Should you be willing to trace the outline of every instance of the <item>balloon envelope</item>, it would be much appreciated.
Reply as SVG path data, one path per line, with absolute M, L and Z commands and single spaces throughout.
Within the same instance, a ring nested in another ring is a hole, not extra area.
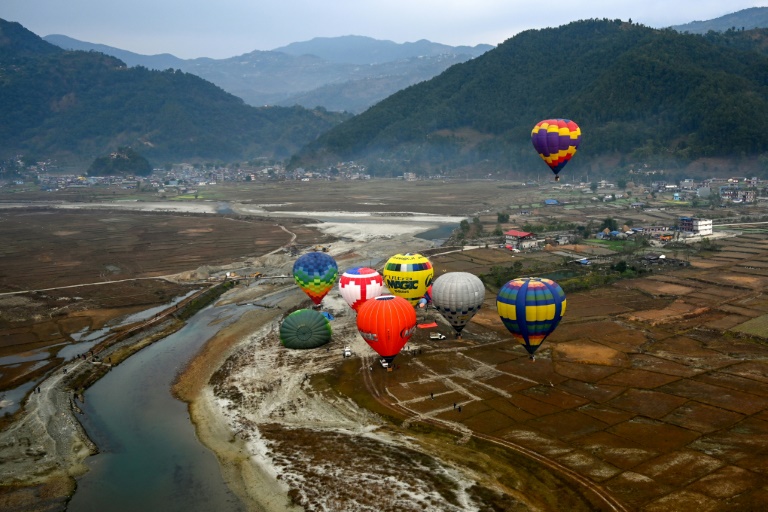
M 419 254 L 398 254 L 390 258 L 385 265 L 383 273 L 385 283 L 390 293 L 408 300 L 414 307 L 425 294 L 432 281 L 434 271 L 431 263 L 428 258 Z
M 315 304 L 319 304 L 334 285 L 338 274 L 338 267 L 335 261 L 330 255 L 320 252 L 310 252 L 299 257 L 295 262 L 293 268 L 294 279 L 297 284 L 312 300 Z
M 382 295 L 368 300 L 358 309 L 357 320 L 357 328 L 363 338 L 376 352 L 390 363 L 411 337 L 416 328 L 416 315 L 413 307 L 406 299 L 392 295 Z
M 466 272 L 450 272 L 441 275 L 435 280 L 432 286 L 432 301 L 434 306 L 451 325 L 458 335 L 481 307 L 485 296 L 485 286 L 477 276 Z
M 281 324 L 279 333 L 281 341 L 285 347 L 295 349 L 310 349 L 322 346 L 330 341 L 332 332 L 330 324 L 324 315 L 317 311 L 309 309 L 302 309 L 293 312 L 286 317 Z
M 541 121 L 534 126 L 531 133 L 531 140 L 534 147 L 541 157 L 559 179 L 559 173 L 576 152 L 581 140 L 581 130 L 575 122 L 567 119 L 549 119 Z
M 512 336 L 520 342 L 532 357 L 541 344 L 556 328 L 566 311 L 566 300 L 564 292 L 558 284 L 549 279 L 532 277 L 514 279 L 505 284 L 500 290 L 497 297 L 497 308 L 499 315 L 507 329 L 511 332 Z
M 362 304 L 369 299 L 381 295 L 384 289 L 382 276 L 374 269 L 366 267 L 355 267 L 344 272 L 339 279 L 339 289 L 342 296 L 349 306 L 357 311 Z

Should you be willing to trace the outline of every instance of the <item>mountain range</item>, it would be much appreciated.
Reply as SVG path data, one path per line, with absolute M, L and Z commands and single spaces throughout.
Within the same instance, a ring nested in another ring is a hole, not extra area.
M 44 37 L 46 41 L 68 50 L 96 51 L 119 58 L 129 66 L 140 66 L 157 70 L 176 69 L 200 76 L 255 106 L 275 105 L 284 106 L 300 105 L 309 108 L 319 106 L 332 111 L 358 113 L 395 92 L 410 85 L 432 78 L 454 64 L 464 62 L 494 48 L 490 45 L 465 46 L 453 47 L 424 40 L 401 44 L 360 36 L 347 36 L 332 38 L 316 38 L 309 41 L 293 43 L 271 51 L 255 51 L 225 59 L 198 58 L 186 60 L 167 54 L 147 56 L 103 45 L 79 41 L 63 35 L 49 35 Z
M 20 154 L 79 158 L 88 162 L 119 147 L 133 147 L 155 164 L 193 159 L 241 160 L 259 157 L 290 160 L 293 166 L 326 165 L 340 160 L 363 159 L 374 174 L 392 174 L 406 170 L 447 173 L 462 170 L 536 169 L 542 164 L 530 146 L 530 128 L 541 119 L 561 117 L 577 120 L 584 134 L 579 153 L 568 169 L 575 171 L 597 165 L 623 166 L 632 161 L 675 164 L 711 156 L 768 160 L 768 29 L 738 30 L 692 35 L 615 20 L 581 20 L 561 27 L 526 31 L 474 58 L 454 65 L 430 79 L 403 88 L 354 117 L 320 108 L 309 110 L 299 106 L 256 108 L 201 77 L 178 69 L 153 70 L 141 65 L 130 67 L 118 59 L 96 51 L 66 51 L 39 38 L 18 24 L 0 21 L 0 158 Z M 332 57 L 340 40 L 318 40 L 312 56 L 302 42 L 271 52 L 256 52 L 272 59 L 353 60 L 354 54 Z M 404 49 L 383 44 L 370 61 L 392 58 L 384 52 Z M 363 68 L 377 64 L 347 64 Z
M 285 159 L 320 134 L 349 116 L 320 109 L 310 110 L 300 107 L 280 107 L 258 108 L 245 104 L 243 100 L 192 74 L 176 70 L 156 71 L 141 67 L 128 67 L 120 60 L 99 52 L 66 51 L 43 40 L 17 23 L 0 20 L 0 120 L 0 158 L 8 158 L 19 154 L 89 163 L 96 158 L 123 146 L 134 147 L 154 165 L 187 159 L 237 161 L 254 158 Z
M 663 160 L 665 165 L 681 165 L 701 157 L 753 157 L 768 152 L 768 56 L 764 53 L 768 30 L 734 31 L 704 36 L 677 33 L 670 29 L 659 30 L 619 20 L 584 20 L 556 28 L 524 31 L 480 57 L 452 67 L 439 76 L 396 93 L 362 113 L 326 132 L 293 160 L 293 165 L 307 166 L 335 160 L 366 160 L 386 174 L 391 168 L 450 171 L 464 167 L 496 169 L 522 168 L 535 169 L 542 163 L 530 145 L 530 129 L 541 119 L 562 118 L 576 120 L 584 132 L 578 154 L 568 166 L 573 172 L 612 158 L 614 167 L 631 161 L 650 162 Z

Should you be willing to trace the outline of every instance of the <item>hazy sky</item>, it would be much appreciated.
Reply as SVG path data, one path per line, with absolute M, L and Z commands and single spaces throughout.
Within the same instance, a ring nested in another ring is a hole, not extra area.
M 290 43 L 320 37 L 359 35 L 402 43 L 424 39 L 450 45 L 498 44 L 526 29 L 559 26 L 575 20 L 591 18 L 628 19 L 653 27 L 661 27 L 714 18 L 749 7 L 768 6 L 768 0 L 579 0 L 548 2 L 538 0 L 171 0 L 0 0 L 0 18 L 17 22 L 38 35 L 63 34 L 79 40 L 107 45 L 143 54 L 170 53 L 182 58 L 206 57 L 225 58 L 257 50 L 270 50 Z

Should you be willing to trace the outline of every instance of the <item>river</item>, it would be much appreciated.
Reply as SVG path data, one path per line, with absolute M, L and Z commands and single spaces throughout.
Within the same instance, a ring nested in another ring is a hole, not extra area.
M 211 306 L 198 313 L 179 331 L 147 347 L 117 366 L 85 392 L 84 415 L 81 420 L 86 431 L 102 452 L 88 459 L 89 471 L 77 480 L 77 489 L 67 508 L 70 512 L 120 511 L 245 511 L 241 501 L 227 488 L 222 478 L 218 462 L 214 454 L 200 443 L 188 416 L 187 405 L 172 396 L 169 390 L 175 377 L 213 334 L 253 307 L 233 305 L 215 308 Z

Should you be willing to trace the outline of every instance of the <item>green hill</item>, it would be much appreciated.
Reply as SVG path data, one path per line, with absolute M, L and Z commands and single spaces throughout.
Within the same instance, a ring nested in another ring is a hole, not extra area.
M 742 157 L 768 152 L 768 57 L 755 50 L 761 43 L 759 36 L 751 44 L 742 38 L 737 49 L 723 37 L 714 39 L 645 27 L 617 20 L 585 20 L 557 28 L 525 31 L 476 59 L 453 66 L 439 76 L 395 94 L 366 111 L 330 130 L 302 151 L 294 160 L 293 165 L 308 165 L 334 159 L 367 159 L 375 170 L 385 160 L 403 170 L 436 169 L 444 171 L 470 165 L 489 168 L 510 167 L 535 169 L 542 164 L 530 145 L 530 130 L 538 120 L 556 117 L 573 119 L 582 127 L 583 137 L 579 153 L 566 169 L 575 172 L 608 155 L 616 159 L 662 157 L 683 162 L 706 156 Z
M 121 61 L 97 52 L 65 51 L 44 41 L 18 24 L 0 20 L 0 120 L 0 159 L 22 153 L 90 163 L 94 157 L 109 153 L 119 147 L 131 146 L 156 165 L 163 162 L 196 159 L 242 160 L 257 157 L 285 158 L 348 116 L 301 108 L 257 108 L 246 105 L 242 100 L 193 75 L 174 70 L 152 71 L 145 68 L 128 68 Z

